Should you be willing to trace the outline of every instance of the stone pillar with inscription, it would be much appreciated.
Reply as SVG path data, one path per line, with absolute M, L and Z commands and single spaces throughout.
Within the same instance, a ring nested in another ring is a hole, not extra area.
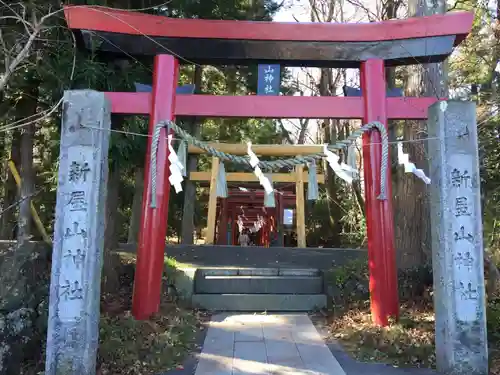
M 447 101 L 438 103 L 430 107 L 428 121 L 431 192 L 432 254 L 434 285 L 434 301 L 436 320 L 436 353 L 438 370 L 443 373 L 457 375 L 488 375 L 488 354 L 487 345 L 483 256 L 482 218 L 481 211 L 477 129 L 475 102 Z
M 95 374 L 96 356 L 98 345 L 100 309 L 100 289 L 104 235 L 110 125 L 110 106 L 103 93 L 87 90 L 66 91 L 63 100 L 63 117 L 61 130 L 60 153 L 53 248 L 46 358 L 46 375 L 88 375 Z

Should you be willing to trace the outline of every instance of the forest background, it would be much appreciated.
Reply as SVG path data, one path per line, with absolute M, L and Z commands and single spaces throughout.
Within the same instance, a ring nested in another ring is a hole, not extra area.
M 33 202 L 48 233 L 52 233 L 54 217 L 58 165 L 61 97 L 64 90 L 86 88 L 104 91 L 134 91 L 136 83 L 151 83 L 152 61 L 125 56 L 119 59 L 100 56 L 92 51 L 77 50 L 73 36 L 66 27 L 59 2 L 41 1 L 6 2 L 1 0 L 0 52 L 4 66 L 0 77 L 0 161 L 2 183 L 0 187 L 0 239 L 42 239 L 31 218 L 30 206 Z M 402 88 L 408 96 L 446 96 L 477 101 L 478 107 L 484 222 L 486 246 L 493 257 L 500 241 L 499 220 L 500 178 L 499 157 L 496 151 L 499 139 L 498 97 L 500 45 L 500 5 L 480 0 L 459 0 L 455 2 L 411 0 L 366 1 L 356 0 L 319 0 L 278 2 L 267 0 L 171 0 L 167 2 L 147 0 L 95 1 L 72 1 L 71 4 L 86 4 L 117 8 L 138 10 L 172 17 L 253 20 L 271 20 L 277 13 L 279 18 L 294 18 L 316 22 L 344 22 L 373 21 L 441 13 L 454 10 L 474 10 L 476 15 L 472 34 L 457 50 L 446 64 L 431 64 L 387 69 L 389 86 Z M 147 118 L 114 116 L 112 128 L 121 132 L 112 133 L 108 189 L 106 243 L 110 249 L 122 242 L 136 242 L 139 229 L 146 141 L 147 125 Z M 184 124 L 191 133 L 206 141 L 269 143 L 331 143 L 344 138 L 359 124 L 355 121 L 317 120 L 194 119 Z M 363 187 L 362 179 L 351 186 L 346 185 L 325 166 L 326 182 L 320 189 L 320 199 L 308 208 L 307 237 L 309 246 L 348 247 L 366 247 Z M 430 258 L 428 188 L 398 166 L 393 144 L 393 179 L 396 244 L 399 266 L 405 268 L 427 263 Z M 243 95 L 256 93 L 257 67 L 199 66 L 184 64 L 181 69 L 180 84 L 194 83 L 199 93 Z M 345 69 L 294 69 L 284 69 L 282 76 L 282 95 L 339 95 L 343 85 L 358 86 L 358 72 Z M 188 182 L 182 193 L 170 195 L 168 236 L 184 243 L 192 242 L 192 233 L 206 226 L 207 198 L 202 189 Z M 426 143 L 437 140 L 426 140 L 426 122 L 394 121 L 390 124 L 391 141 L 402 139 L 412 161 L 420 168 L 427 169 Z M 11 159 L 21 174 L 22 188 L 18 188 L 7 163 Z M 200 157 L 197 164 L 200 170 L 209 169 L 208 159 Z

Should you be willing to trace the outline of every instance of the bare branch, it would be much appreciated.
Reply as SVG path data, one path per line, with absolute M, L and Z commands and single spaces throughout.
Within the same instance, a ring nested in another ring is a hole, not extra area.
M 318 10 L 316 6 L 316 0 L 309 0 L 310 4 L 311 12 L 311 21 L 321 22 L 321 19 Z
M 280 126 L 282 132 L 285 136 L 288 143 L 290 144 L 294 144 L 294 142 L 289 132 L 286 128 L 284 124 L 282 119 L 279 119 L 278 122 Z
M 9 55 L 10 55 L 10 51 L 7 48 L 3 35 L 2 29 L 0 27 L 0 43 L 2 48 L 2 52 L 4 55 L 4 69 L 5 69 L 9 66 L 10 62 Z
M 300 130 L 297 142 L 299 144 L 304 144 L 305 142 L 305 135 L 306 137 L 309 121 L 309 119 L 302 119 L 304 120 L 300 120 Z
M 12 204 L 1 211 L 0 212 L 0 217 L 3 215 L 8 211 L 18 206 L 23 202 L 28 199 L 30 199 L 38 195 L 43 189 L 38 189 L 38 190 L 27 196 L 23 197 L 17 201 Z
M 380 19 L 379 15 L 378 15 L 372 11 L 358 0 L 348 0 L 346 1 L 355 7 L 360 8 L 364 11 L 368 18 L 369 22 L 372 22 L 377 21 Z
M 0 79 L 0 92 L 4 91 L 6 85 L 12 74 L 16 69 L 21 62 L 26 59 L 29 54 L 32 45 L 41 29 L 41 24 L 40 27 L 36 27 L 21 51 L 19 53 L 10 63 L 6 68 L 5 72 Z
M 22 15 L 9 5 L 2 0 L 0 0 L 0 3 L 9 9 L 15 16 L 6 16 L 2 19 L 12 18 L 24 25 L 28 36 L 27 40 L 16 56 L 11 59 L 10 58 L 3 35 L 0 35 L 1 42 L 5 55 L 4 59 L 5 63 L 4 73 L 0 75 L 0 92 L 3 92 L 9 80 L 13 74 L 28 57 L 35 41 L 40 34 L 44 29 L 44 23 L 50 18 L 63 10 L 61 9 L 51 12 L 50 11 L 37 21 L 35 11 L 32 12 L 31 16 L 33 23 L 26 21 L 26 16 L 24 10 Z
M 332 22 L 333 20 L 335 5 L 336 1 L 332 0 L 330 0 L 329 3 L 329 7 L 327 16 L 326 21 L 328 22 Z

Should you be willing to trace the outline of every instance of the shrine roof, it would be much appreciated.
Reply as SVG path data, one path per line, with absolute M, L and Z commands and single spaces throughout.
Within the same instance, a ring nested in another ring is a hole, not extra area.
M 371 23 L 342 24 L 328 23 L 291 23 L 188 19 L 177 19 L 135 12 L 104 9 L 100 7 L 80 6 L 66 6 L 64 12 L 69 27 L 77 32 L 80 42 L 87 48 L 97 43 L 100 51 L 117 54 L 151 56 L 164 53 L 174 54 L 180 57 L 181 62 L 207 64 L 234 64 L 247 65 L 257 63 L 277 63 L 294 66 L 343 67 L 358 67 L 361 62 L 371 58 L 384 59 L 389 66 L 436 62 L 444 60 L 471 30 L 474 14 L 469 12 L 453 12 L 441 15 Z

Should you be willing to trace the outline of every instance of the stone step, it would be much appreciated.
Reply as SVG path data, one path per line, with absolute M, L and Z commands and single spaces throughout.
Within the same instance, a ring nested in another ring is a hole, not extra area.
M 292 268 L 237 268 L 221 267 L 217 268 L 198 268 L 197 272 L 197 276 L 201 277 L 210 276 L 312 276 L 320 276 L 321 272 L 317 269 L 308 268 L 304 269 Z
M 296 294 L 305 295 L 310 294 L 321 294 L 323 291 L 323 278 L 320 276 L 249 276 L 214 276 L 208 275 L 195 278 L 195 293 L 200 294 Z
M 256 312 L 263 311 L 278 311 L 282 312 L 293 311 L 311 311 L 327 307 L 327 301 L 326 295 L 320 294 L 298 295 L 290 294 L 193 294 L 192 299 L 192 307 L 213 311 L 252 311 Z

